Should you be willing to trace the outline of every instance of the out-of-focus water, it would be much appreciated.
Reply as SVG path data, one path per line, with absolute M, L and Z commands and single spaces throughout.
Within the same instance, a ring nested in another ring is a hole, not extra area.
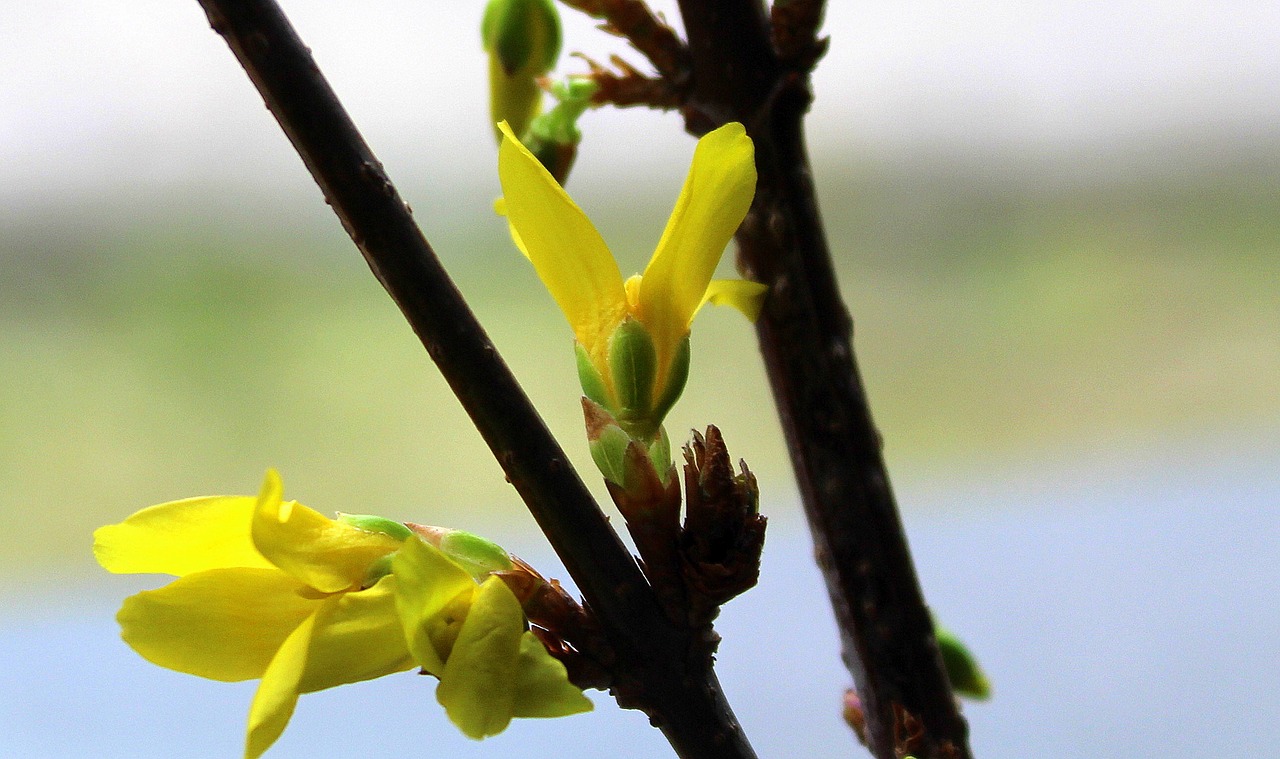
M 994 682 L 994 700 L 967 706 L 977 755 L 1067 757 L 1268 756 L 1278 735 L 1272 716 L 1280 712 L 1280 657 L 1275 656 L 1275 634 L 1280 628 L 1280 516 L 1274 435 L 1234 451 L 1234 441 L 1170 446 L 1155 455 L 1084 456 L 955 484 L 907 482 L 899 487 L 899 499 L 910 506 L 908 528 L 921 577 L 935 612 L 975 648 Z M 141 587 L 134 576 L 10 599 L 0 626 L 0 757 L 220 757 L 237 755 L 254 683 L 222 685 L 147 665 L 119 641 L 112 616 L 119 599 Z M 839 663 L 834 625 L 794 507 L 776 507 L 761 585 L 724 610 L 719 674 L 760 756 L 859 756 L 837 714 L 846 677 Z M 504 734 L 483 743 L 469 742 L 447 724 L 426 678 L 404 674 L 303 697 L 288 731 L 269 756 L 386 755 L 403 752 L 418 756 L 657 757 L 670 755 L 663 739 L 638 713 L 618 711 L 605 696 L 591 715 L 552 721 L 518 721 Z

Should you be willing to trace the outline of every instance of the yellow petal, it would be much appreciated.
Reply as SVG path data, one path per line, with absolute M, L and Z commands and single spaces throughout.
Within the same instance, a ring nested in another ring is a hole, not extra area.
M 660 371 L 676 345 L 687 332 L 692 319 L 702 301 L 713 273 L 726 246 L 745 216 L 754 195 L 756 180 L 753 144 L 740 123 L 732 122 L 708 133 L 698 143 L 686 181 L 660 241 L 642 277 L 639 296 L 640 318 L 649 329 L 658 347 Z
M 375 560 L 398 549 L 401 541 L 387 534 L 362 530 L 349 524 L 332 520 L 300 504 L 282 501 L 282 485 L 279 477 L 273 469 L 268 472 L 254 511 L 251 532 L 254 545 L 271 563 L 313 588 L 326 593 L 358 588 Z
M 513 716 L 521 637 L 524 631 L 524 617 L 518 600 L 501 579 L 491 576 L 480 586 L 448 660 L 437 691 L 437 700 L 444 706 L 449 717 L 465 735 L 476 740 L 503 732 Z
M 117 617 L 122 629 L 122 638 L 140 655 L 159 666 L 216 680 L 235 681 L 261 677 L 284 640 L 317 608 L 319 602 L 303 596 L 310 589 L 278 569 L 214 569 L 189 574 L 160 589 L 143 592 L 126 599 Z
M 514 716 L 524 718 L 552 718 L 590 711 L 594 706 L 581 690 L 568 681 L 566 669 L 562 663 L 551 655 L 533 633 L 526 631 L 521 638 L 515 696 L 513 706 Z
M 395 605 L 409 649 L 420 666 L 437 677 L 443 675 L 447 658 L 459 633 L 473 594 L 477 588 L 476 583 L 466 571 L 436 547 L 415 536 L 407 539 L 392 561 L 392 575 L 395 579 Z
M 389 574 L 369 589 L 337 595 L 327 599 L 316 615 L 305 672 L 298 685 L 299 692 L 307 693 L 343 684 L 371 679 L 413 668 L 416 664 L 409 652 L 401 623 L 396 611 L 395 578 Z
M 768 287 L 764 284 L 743 280 L 711 280 L 702 303 L 699 307 L 708 302 L 714 305 L 728 305 L 737 309 L 753 322 L 758 318 Z
M 266 568 L 272 566 L 254 546 L 249 532 L 256 499 L 248 496 L 194 498 L 155 505 L 137 512 L 120 523 L 102 527 L 94 532 L 94 555 L 106 570 L 116 573 L 162 573 L 180 576 L 208 569 L 226 567 L 251 567 Z
M 626 303 L 621 274 L 611 254 L 597 231 L 583 212 L 505 124 L 499 124 L 504 136 L 499 154 L 499 170 L 508 220 L 518 247 L 529 257 L 542 281 L 564 313 L 578 339 L 593 357 L 602 356 L 605 339 L 626 312 Z
M 257 759 L 277 740 L 284 730 L 295 708 L 300 691 L 299 685 L 306 668 L 309 650 L 316 624 L 316 615 L 306 618 L 283 642 L 263 676 L 250 708 L 245 748 L 245 759 Z

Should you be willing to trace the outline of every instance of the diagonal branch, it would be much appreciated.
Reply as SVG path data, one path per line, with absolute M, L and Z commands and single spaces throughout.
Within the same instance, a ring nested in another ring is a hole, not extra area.
M 670 740 L 678 755 L 689 759 L 754 759 L 753 753 L 731 711 L 709 666 L 695 670 L 686 662 L 690 633 L 667 622 L 649 585 L 458 292 L 379 163 L 355 127 L 280 8 L 271 0 L 201 0 L 212 27 L 223 36 L 281 125 L 371 269 L 401 309 L 570 572 L 600 622 L 617 658 L 610 665 L 617 689 L 634 697 L 627 706 L 644 709 Z

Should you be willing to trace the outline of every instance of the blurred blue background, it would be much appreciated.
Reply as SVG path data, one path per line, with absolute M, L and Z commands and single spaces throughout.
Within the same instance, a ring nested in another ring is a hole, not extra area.
M 1280 490 L 1280 7 L 1260 2 L 875 3 L 830 7 L 831 51 L 817 72 L 810 135 L 817 180 L 868 386 L 926 595 L 942 619 L 972 645 L 994 681 L 995 699 L 966 707 L 978 756 L 1266 756 L 1277 741 Z M 488 534 L 555 577 L 564 574 L 399 314 L 378 287 L 229 52 L 192 2 L 55 0 L 9 6 L 0 27 L 0 518 L 0 757 L 236 756 L 254 684 L 217 684 L 149 666 L 120 642 L 112 615 L 122 598 L 163 579 L 107 576 L 90 558 L 91 530 L 153 503 L 198 494 L 253 492 L 266 466 L 281 469 L 289 496 L 315 507 L 457 526 Z M 592 471 L 581 431 L 568 328 L 489 210 L 497 187 L 477 31 L 480 2 L 296 2 L 285 7 L 518 376 L 584 473 Z M 698 318 L 691 385 L 668 422 L 673 436 L 715 422 L 760 478 L 771 523 L 761 586 L 725 608 L 719 674 L 760 755 L 858 755 L 838 710 L 847 680 L 749 325 L 713 309 Z M 307 696 L 271 757 L 376 754 L 654 757 L 670 755 L 659 733 L 601 696 L 594 714 L 551 722 L 523 721 L 485 744 L 470 743 L 444 722 L 429 681 L 406 674 Z M 629 270 L 640 270 L 658 238 L 693 149 L 676 115 L 629 110 L 592 112 L 571 189 Z M 621 45 L 566 10 L 567 48 L 603 58 Z

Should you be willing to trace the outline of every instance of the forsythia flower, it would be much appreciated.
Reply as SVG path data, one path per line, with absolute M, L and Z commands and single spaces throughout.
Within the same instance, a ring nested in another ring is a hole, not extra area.
M 730 123 L 705 135 L 697 145 L 689 173 L 664 232 L 644 272 L 624 282 L 614 258 L 590 220 L 504 123 L 499 125 L 504 137 L 500 150 L 499 171 L 503 192 L 502 208 L 508 218 L 514 241 L 531 262 L 572 326 L 579 349 L 579 366 L 584 392 L 640 437 L 652 437 L 687 380 L 689 327 L 696 313 L 705 302 L 732 304 L 753 320 L 757 316 L 766 287 L 758 283 L 711 279 L 723 251 L 750 207 L 756 184 L 753 144 L 740 123 Z
M 259 496 L 197 498 L 153 506 L 95 532 L 94 554 L 103 567 L 115 573 L 164 573 L 178 576 L 170 585 L 127 598 L 118 615 L 124 640 L 145 658 L 160 666 L 221 681 L 262 679 L 249 713 L 245 757 L 259 757 L 282 733 L 301 694 L 420 667 L 442 679 L 436 695 L 456 724 L 475 739 L 501 731 L 513 716 L 560 716 L 590 709 L 590 702 L 566 680 L 564 667 L 540 645 L 533 651 L 524 638 L 525 620 L 515 597 L 497 577 L 478 585 L 457 562 L 415 536 L 403 525 L 368 516 L 335 521 L 295 502 L 284 502 L 279 475 L 269 470 Z M 547 699 L 532 706 L 509 695 L 524 684 L 528 699 Z M 439 644 L 428 654 L 420 643 L 425 630 Z M 491 673 L 494 668 L 515 676 L 495 685 Z M 487 631 L 492 639 L 477 639 L 474 629 Z M 392 568 L 403 567 L 406 574 L 397 577 Z M 495 701 L 483 700 L 496 687 Z M 433 573 L 418 569 L 430 563 Z

